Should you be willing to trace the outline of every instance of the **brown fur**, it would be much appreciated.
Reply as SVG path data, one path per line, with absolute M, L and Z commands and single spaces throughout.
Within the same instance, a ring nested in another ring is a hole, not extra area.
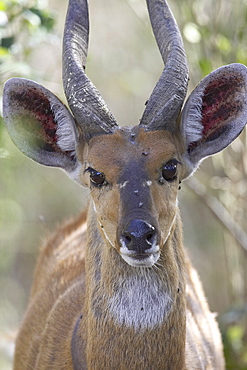
M 43 249 L 36 269 L 30 301 L 17 342 L 15 358 L 15 369 L 104 369 L 137 370 L 224 369 L 224 364 L 220 335 L 214 316 L 209 310 L 198 276 L 189 261 L 182 243 L 182 227 L 176 199 L 179 180 L 182 180 L 185 166 L 180 155 L 182 149 L 177 139 L 166 131 L 146 132 L 139 130 L 134 141 L 130 141 L 129 131 L 120 129 L 115 134 L 92 138 L 80 153 L 84 167 L 81 174 L 82 182 L 90 186 L 89 173 L 83 171 L 89 166 L 105 174 L 109 186 L 101 189 L 91 186 L 91 198 L 87 218 L 87 236 L 85 232 L 85 215 L 81 216 L 77 219 L 59 228 L 49 239 Z M 119 181 L 124 169 L 132 168 L 133 162 L 147 176 L 139 181 L 151 181 L 149 199 L 151 203 L 149 215 L 159 227 L 161 235 L 160 244 L 161 254 L 156 266 L 145 268 L 132 267 L 122 259 L 117 234 L 119 225 L 124 216 L 124 196 L 120 196 L 120 187 L 125 185 Z M 172 302 L 160 321 L 152 325 L 153 315 L 152 307 L 141 307 L 146 293 L 142 287 L 155 293 L 153 310 L 159 310 L 159 305 L 154 303 L 161 298 L 168 292 Z M 162 185 L 158 183 L 160 167 L 175 156 L 180 162 L 176 181 Z M 134 307 L 126 307 L 134 321 L 136 310 L 137 322 L 131 324 L 120 322 L 128 318 L 121 313 L 124 303 L 120 297 L 128 298 L 124 289 L 133 286 L 133 293 L 140 296 L 140 306 L 134 296 Z M 120 299 L 120 308 L 117 307 Z

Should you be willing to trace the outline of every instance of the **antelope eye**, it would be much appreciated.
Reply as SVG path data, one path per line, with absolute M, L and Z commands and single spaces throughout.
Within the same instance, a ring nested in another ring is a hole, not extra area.
M 91 168 L 89 168 L 85 171 L 88 171 L 90 174 L 90 179 L 93 184 L 98 187 L 100 187 L 107 184 L 104 174 L 95 170 Z
M 176 159 L 172 159 L 165 164 L 162 169 L 162 176 L 166 181 L 170 182 L 174 180 L 176 180 L 177 176 L 177 164 L 179 163 Z

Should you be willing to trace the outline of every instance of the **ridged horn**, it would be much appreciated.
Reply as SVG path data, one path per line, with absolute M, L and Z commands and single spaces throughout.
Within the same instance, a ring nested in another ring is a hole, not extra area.
M 176 129 L 176 125 L 179 114 L 187 92 L 188 78 L 188 66 L 182 39 L 177 24 L 169 7 L 165 0 L 147 0 L 149 15 L 152 27 L 165 67 L 160 78 L 153 91 L 148 101 L 143 115 L 139 124 L 149 130 L 157 130 L 164 129 L 174 132 Z
M 86 63 L 88 45 L 89 27 L 88 5 L 86 0 L 69 0 L 64 32 L 63 47 L 63 82 L 65 94 L 69 105 L 79 126 L 82 130 L 85 137 L 88 141 L 92 137 L 97 135 L 113 133 L 118 126 L 115 119 L 109 110 L 98 91 L 86 75 L 84 71 Z

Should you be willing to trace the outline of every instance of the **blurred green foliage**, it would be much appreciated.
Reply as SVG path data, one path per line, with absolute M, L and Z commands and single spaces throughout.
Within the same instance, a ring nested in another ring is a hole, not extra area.
M 57 222 L 80 211 L 87 200 L 87 192 L 68 180 L 61 171 L 48 169 L 33 163 L 18 152 L 10 140 L 0 116 L 0 288 L 1 292 L 0 311 L 0 369 L 10 369 L 13 352 L 13 338 L 25 309 L 41 235 L 54 228 Z M 104 97 L 120 124 L 136 124 L 143 110 L 143 105 L 160 75 L 162 64 L 151 33 L 144 0 L 107 0 L 89 1 L 91 13 L 91 34 L 87 72 Z M 219 312 L 219 320 L 224 340 L 227 369 L 236 370 L 247 369 L 247 318 L 246 314 L 247 288 L 246 253 L 236 240 L 235 236 L 213 216 L 205 201 L 207 196 L 196 194 L 183 185 L 180 198 L 185 228 L 185 242 L 190 248 L 193 261 L 200 273 L 212 309 Z M 16 76 L 34 79 L 63 97 L 61 79 L 61 38 L 67 0 L 5 0 L 0 2 L 0 88 L 9 77 Z M 190 67 L 190 90 L 206 75 L 222 65 L 237 62 L 247 64 L 247 5 L 245 0 L 228 1 L 224 0 L 169 0 L 170 4 L 182 33 Z M 205 184 L 208 193 L 220 201 L 236 224 L 247 233 L 247 135 L 246 131 L 224 152 L 206 161 L 196 176 L 199 182 Z
M 2 117 L 0 116 L 0 211 L 0 289 L 1 293 L 0 314 L 0 369 L 6 370 L 11 368 L 15 332 L 20 322 L 18 310 L 23 311 L 24 307 L 21 304 L 25 295 L 23 285 L 19 283 L 20 276 L 16 263 L 18 256 L 16 245 L 17 240 L 19 240 L 19 233 L 24 230 L 23 223 L 24 212 L 18 196 L 18 184 L 13 181 L 13 175 L 18 177 L 18 173 L 23 170 L 21 157 L 16 152 L 9 138 L 3 123 Z M 29 78 L 37 74 L 31 67 L 28 59 L 32 52 L 34 46 L 49 39 L 49 33 L 52 32 L 55 23 L 54 16 L 51 11 L 46 8 L 46 2 L 38 0 L 28 1 L 5 0 L 0 2 L 0 87 L 2 92 L 3 83 L 9 78 L 13 76 L 25 77 Z
M 239 325 L 231 325 L 226 331 L 223 338 L 224 340 L 224 350 L 227 366 L 227 368 L 232 370 L 237 369 L 245 370 L 247 366 L 247 348 L 244 330 L 244 327 Z

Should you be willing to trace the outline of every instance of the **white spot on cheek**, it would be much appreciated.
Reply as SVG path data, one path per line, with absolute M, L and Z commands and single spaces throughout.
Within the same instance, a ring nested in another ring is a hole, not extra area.
M 142 185 L 144 186 L 142 187 L 150 187 L 152 185 L 152 181 L 150 180 L 146 180 L 148 181 L 144 181 Z
M 100 231 L 101 229 L 106 239 L 110 244 L 113 248 L 114 246 L 114 245 L 108 236 L 105 230 L 103 225 L 102 224 L 99 220 L 97 216 L 97 211 L 96 206 L 94 202 L 93 200 L 93 207 L 96 214 L 97 220 L 100 227 Z
M 177 216 L 176 212 L 175 214 L 170 227 L 168 230 L 167 234 L 165 235 L 164 240 L 162 244 L 165 244 L 170 235 L 171 231 L 176 219 L 176 214 Z
M 94 210 L 97 215 L 97 211 L 96 206 L 94 201 L 92 201 Z
M 125 183 L 119 184 L 119 188 L 121 189 L 125 187 L 129 182 L 130 181 L 127 181 L 123 182 Z
M 102 230 L 104 235 L 106 239 L 110 244 L 114 249 L 114 244 L 112 242 L 109 238 L 105 231 L 100 222 L 99 222 L 101 229 Z

